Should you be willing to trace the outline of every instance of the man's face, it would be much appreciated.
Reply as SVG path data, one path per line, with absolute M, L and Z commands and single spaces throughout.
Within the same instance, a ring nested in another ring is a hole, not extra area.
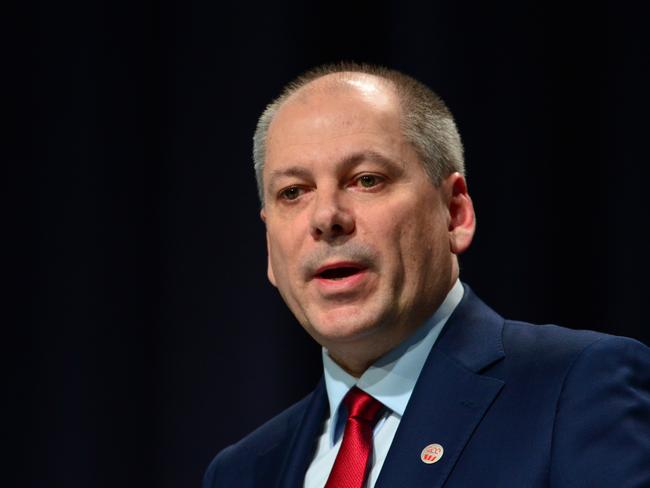
M 452 191 L 445 182 L 437 189 L 428 178 L 415 151 L 402 135 L 398 100 L 392 90 L 368 76 L 360 76 L 357 81 L 335 88 L 316 89 L 309 85 L 281 106 L 269 129 L 264 174 L 265 206 L 261 214 L 266 223 L 269 259 L 268 276 L 304 328 L 335 356 L 339 348 L 371 344 L 380 351 L 392 348 L 420 325 L 439 305 L 455 280 L 457 272 L 455 258 L 451 250 L 449 201 Z M 322 78 L 311 85 L 325 82 Z

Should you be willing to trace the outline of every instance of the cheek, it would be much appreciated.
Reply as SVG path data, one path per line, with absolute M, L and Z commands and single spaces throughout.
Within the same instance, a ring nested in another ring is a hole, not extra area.
M 288 247 L 286 243 L 281 240 L 277 239 L 271 242 L 270 249 L 270 258 L 276 277 L 285 276 L 288 264 L 292 261 L 287 257 L 291 255 L 291 251 Z
M 372 222 L 367 222 L 370 227 L 366 239 L 369 244 L 376 247 L 380 251 L 383 261 L 382 266 L 386 271 L 390 270 L 393 277 L 400 283 L 404 273 L 408 274 L 412 268 L 418 266 L 418 262 L 422 259 L 422 252 L 421 248 L 426 231 L 422 228 L 422 223 L 415 218 L 411 207 L 404 205 L 395 205 L 390 208 L 384 207 L 373 211 Z
M 430 212 L 422 211 L 421 207 L 418 212 L 414 212 L 412 208 L 405 209 L 392 220 L 395 224 L 389 228 L 393 239 L 407 273 L 413 273 L 417 276 L 423 274 L 433 262 L 437 262 L 449 247 L 447 233 L 443 216 L 433 208 Z
M 273 227 L 269 227 L 269 252 L 271 262 L 275 276 L 279 280 L 286 280 L 293 270 L 297 269 L 300 262 L 300 243 L 302 242 L 292 226 L 282 226 L 281 228 Z

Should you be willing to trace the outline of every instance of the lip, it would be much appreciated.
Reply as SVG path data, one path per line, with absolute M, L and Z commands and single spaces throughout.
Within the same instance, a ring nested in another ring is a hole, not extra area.
M 324 265 L 317 269 L 313 277 L 314 280 L 322 291 L 328 294 L 337 294 L 353 292 L 360 287 L 368 276 L 368 268 L 356 262 L 342 261 Z M 348 276 L 333 279 L 320 276 L 325 271 L 338 268 L 353 268 L 358 271 Z

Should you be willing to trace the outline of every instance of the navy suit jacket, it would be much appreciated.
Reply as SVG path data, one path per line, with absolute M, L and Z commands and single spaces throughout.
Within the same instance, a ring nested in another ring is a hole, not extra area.
M 650 488 L 650 349 L 636 341 L 589 331 L 576 331 L 550 325 L 534 325 L 502 319 L 465 286 L 465 294 L 433 348 L 420 375 L 375 486 L 379 488 L 443 487 L 447 488 L 520 487 Z M 301 487 L 328 407 L 325 387 L 322 380 L 312 393 L 233 446 L 226 448 L 212 461 L 204 477 L 204 488 Z M 424 464 L 419 457 L 423 448 L 433 442 L 444 446 L 444 456 L 435 464 Z

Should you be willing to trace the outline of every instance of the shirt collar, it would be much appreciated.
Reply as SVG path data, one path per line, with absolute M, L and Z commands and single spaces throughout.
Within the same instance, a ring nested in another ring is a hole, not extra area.
M 460 279 L 456 281 L 443 302 L 433 315 L 409 337 L 369 367 L 358 379 L 349 374 L 331 359 L 324 347 L 322 352 L 325 384 L 329 401 L 331 425 L 336 426 L 338 422 L 337 416 L 339 407 L 348 390 L 355 385 L 378 400 L 401 418 L 404 413 L 414 387 L 430 351 L 448 319 L 462 298 L 464 292 Z M 336 429 L 331 429 L 333 442 Z

